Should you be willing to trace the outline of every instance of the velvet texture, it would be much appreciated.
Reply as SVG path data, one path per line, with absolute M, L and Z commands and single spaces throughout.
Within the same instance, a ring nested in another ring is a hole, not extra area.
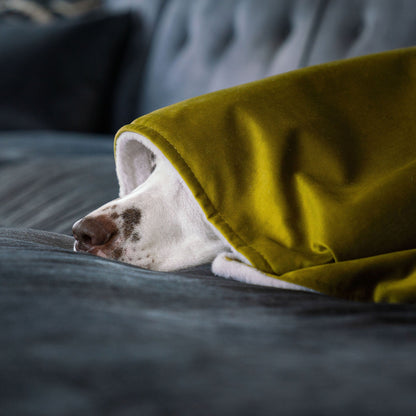
M 121 129 L 116 137 L 124 131 L 133 131 L 146 136 L 168 157 L 188 185 L 211 223 L 220 231 L 233 247 L 250 261 L 253 267 L 271 276 L 334 296 L 364 301 L 415 302 L 416 296 L 416 47 L 399 50 L 311 67 L 205 95 L 163 108 L 140 118 Z

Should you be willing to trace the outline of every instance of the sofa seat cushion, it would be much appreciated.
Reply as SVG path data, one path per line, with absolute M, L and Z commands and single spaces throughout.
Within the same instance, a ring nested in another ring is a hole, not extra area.
M 16 132 L 0 132 L 0 174 L 2 179 L 0 183 L 0 226 L 15 227 L 28 227 L 70 234 L 72 225 L 78 219 L 104 203 L 117 197 L 118 187 L 114 164 L 112 136 L 50 131 L 14 131 Z

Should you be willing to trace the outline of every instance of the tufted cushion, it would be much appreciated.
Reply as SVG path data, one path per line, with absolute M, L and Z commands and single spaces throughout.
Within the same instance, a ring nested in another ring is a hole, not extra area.
M 412 0 L 331 0 L 328 4 L 323 15 L 307 64 L 310 65 L 392 49 L 416 45 L 416 3 Z
M 224 1 L 206 0 L 169 0 L 164 3 L 156 24 L 140 92 L 138 115 L 190 97 L 309 65 L 396 48 L 416 45 L 415 4 L 413 0 L 231 0 Z
M 221 2 L 209 0 L 173 0 L 168 2 L 164 8 L 155 32 L 152 48 L 149 56 L 139 113 L 145 113 L 157 108 L 194 96 L 297 68 L 301 65 L 303 54 L 319 10 L 319 0 L 285 0 L 281 1 L 269 0 L 230 0 Z

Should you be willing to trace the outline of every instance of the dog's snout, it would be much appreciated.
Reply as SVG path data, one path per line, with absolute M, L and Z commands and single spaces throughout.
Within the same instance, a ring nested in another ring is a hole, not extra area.
M 96 217 L 84 217 L 75 223 L 72 228 L 73 234 L 78 243 L 79 248 L 82 250 L 87 250 L 92 247 L 106 244 L 116 233 L 117 229 L 116 225 L 108 216 L 103 215 Z

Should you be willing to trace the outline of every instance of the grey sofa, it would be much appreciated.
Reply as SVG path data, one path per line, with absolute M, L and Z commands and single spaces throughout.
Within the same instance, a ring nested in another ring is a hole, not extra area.
M 412 0 L 111 0 L 93 15 L 74 21 L 58 20 L 46 26 L 12 21 L 0 26 L 0 388 L 0 415 L 257 415 L 412 414 L 416 405 L 414 390 L 416 375 L 412 365 L 416 338 L 416 308 L 412 305 L 378 305 L 355 303 L 307 293 L 256 287 L 214 277 L 207 265 L 173 273 L 150 272 L 124 264 L 72 252 L 71 223 L 118 194 L 111 142 L 117 128 L 142 114 L 189 97 L 309 65 L 416 44 L 416 3 Z

